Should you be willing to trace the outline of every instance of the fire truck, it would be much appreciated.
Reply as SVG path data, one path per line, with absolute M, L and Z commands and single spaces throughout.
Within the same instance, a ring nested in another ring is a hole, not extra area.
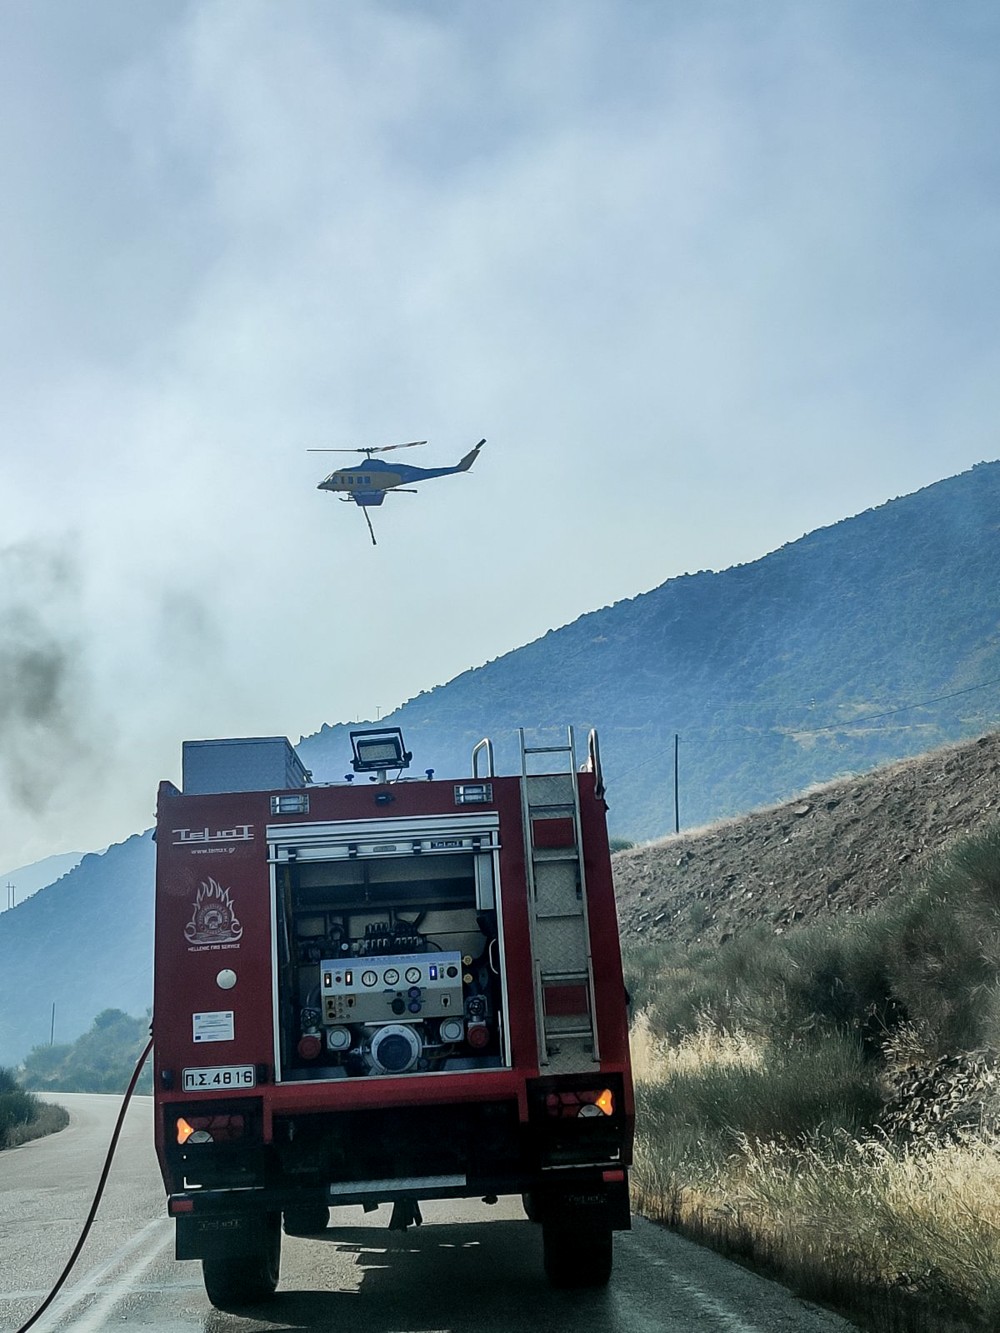
M 283 736 L 184 742 L 182 790 L 165 781 L 158 790 L 154 1006 L 155 1143 L 176 1232 L 176 1258 L 201 1260 L 208 1299 L 223 1310 L 265 1300 L 277 1286 L 282 1233 L 303 1236 L 324 1230 L 331 1207 L 391 1205 L 391 1228 L 420 1222 L 420 1201 L 521 1195 L 528 1219 L 538 1224 L 545 1272 L 555 1286 L 603 1286 L 611 1276 L 613 1231 L 630 1227 L 628 1187 L 634 1121 L 627 1023 L 598 738 L 592 731 L 580 766 L 571 727 L 556 745 L 531 745 L 519 731 L 520 774 L 497 775 L 490 740 L 475 745 L 466 778 L 403 777 L 410 760 L 398 727 L 351 731 L 353 772 L 340 783 L 315 784 Z

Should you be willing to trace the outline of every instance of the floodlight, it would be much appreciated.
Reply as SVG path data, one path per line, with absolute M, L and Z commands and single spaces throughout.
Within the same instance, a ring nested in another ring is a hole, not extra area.
M 352 766 L 355 772 L 375 772 L 384 773 L 390 769 L 402 769 L 408 767 L 412 756 L 404 747 L 401 729 L 397 727 L 349 732 L 353 751 Z

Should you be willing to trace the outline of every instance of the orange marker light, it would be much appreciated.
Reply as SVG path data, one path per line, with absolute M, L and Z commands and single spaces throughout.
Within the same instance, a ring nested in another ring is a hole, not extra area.
M 595 1103 L 605 1115 L 609 1116 L 613 1114 L 614 1110 L 613 1092 L 609 1089 L 605 1089 L 600 1094 Z
M 185 1144 L 190 1136 L 194 1132 L 194 1128 L 184 1118 L 178 1118 L 176 1123 L 177 1137 L 177 1143 L 181 1145 Z

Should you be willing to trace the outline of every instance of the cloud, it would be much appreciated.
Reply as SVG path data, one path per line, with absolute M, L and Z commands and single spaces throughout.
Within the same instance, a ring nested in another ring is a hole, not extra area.
M 687 570 L 731 564 L 990 455 L 1000 380 L 989 274 L 996 270 L 997 152 L 992 64 L 1000 23 L 985 7 L 772 4 L 458 3 L 282 4 L 232 0 L 141 8 L 105 2 L 60 45 L 42 21 L 19 20 L 20 62 L 58 92 L 57 114 L 27 76 L 12 80 L 7 124 L 29 125 L 31 142 L 9 144 L 19 207 L 0 223 L 6 253 L 43 252 L 0 317 L 3 450 L 0 463 L 8 539 L 42 551 L 78 529 L 76 586 L 38 583 L 20 645 L 53 651 L 51 674 L 12 661 L 4 672 L 20 685 L 19 745 L 48 734 L 26 714 L 25 672 L 84 754 L 113 714 L 118 766 L 69 835 L 82 846 L 96 817 L 122 820 L 93 839 L 107 842 L 146 819 L 156 777 L 171 775 L 184 736 L 311 731 L 324 721 L 375 713 L 589 610 Z M 420 462 L 449 464 L 484 434 L 490 441 L 474 471 L 386 501 L 372 550 L 358 512 L 315 490 L 327 462 L 304 449 L 429 438 Z

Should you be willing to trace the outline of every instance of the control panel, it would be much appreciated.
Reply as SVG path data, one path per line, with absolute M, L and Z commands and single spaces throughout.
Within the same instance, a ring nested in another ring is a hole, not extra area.
M 426 952 L 422 953 L 324 960 L 320 964 L 320 974 L 323 1021 L 327 1024 L 360 1023 L 411 1022 L 463 1013 L 463 956 L 457 952 Z

